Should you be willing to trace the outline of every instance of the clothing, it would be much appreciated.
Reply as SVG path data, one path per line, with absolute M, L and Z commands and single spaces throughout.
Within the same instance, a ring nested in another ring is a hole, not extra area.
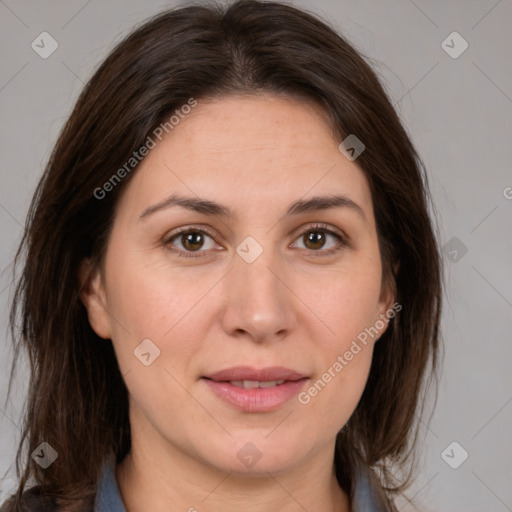
M 126 512 L 126 511 L 120 492 L 115 472 L 115 466 L 112 455 L 110 458 L 105 461 L 102 473 L 98 481 L 96 498 L 94 508 L 94 512 Z
M 386 512 L 385 508 L 379 504 L 368 475 L 368 470 L 362 467 L 358 467 L 355 474 L 355 482 L 356 484 L 355 491 L 352 503 L 352 512 Z
M 99 478 L 94 512 L 127 512 L 122 499 L 115 474 L 115 466 L 111 459 L 105 462 L 102 474 Z M 356 473 L 356 487 L 352 505 L 352 512 L 385 512 L 385 510 L 377 505 L 377 501 L 372 490 L 371 485 L 366 472 L 360 467 Z

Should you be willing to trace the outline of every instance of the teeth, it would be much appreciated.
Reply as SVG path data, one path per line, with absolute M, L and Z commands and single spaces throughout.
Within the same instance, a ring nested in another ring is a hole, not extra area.
M 284 383 L 284 380 L 279 380 L 281 381 L 272 381 L 260 382 L 259 385 L 260 388 L 268 388 L 276 386 L 281 384 Z
M 230 381 L 230 384 L 234 386 L 243 388 L 247 389 L 262 388 L 268 388 L 283 384 L 286 380 L 263 381 L 259 381 L 246 380 L 242 381 Z

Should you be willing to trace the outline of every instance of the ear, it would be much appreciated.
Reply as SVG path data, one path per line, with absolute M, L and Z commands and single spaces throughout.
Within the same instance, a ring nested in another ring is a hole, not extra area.
M 111 339 L 111 334 L 110 321 L 107 307 L 106 294 L 101 271 L 97 266 L 93 266 L 90 260 L 86 259 L 81 262 L 79 269 L 80 293 L 79 291 L 80 298 L 86 309 L 88 314 L 88 319 L 91 327 L 98 336 L 105 339 Z
M 393 265 L 393 276 L 389 276 L 387 279 L 383 279 L 379 301 L 376 322 L 375 326 L 379 331 L 376 341 L 382 336 L 387 329 L 390 321 L 402 307 L 400 305 L 394 302 L 394 300 L 396 293 L 396 281 L 395 281 L 399 268 L 399 264 L 398 262 Z

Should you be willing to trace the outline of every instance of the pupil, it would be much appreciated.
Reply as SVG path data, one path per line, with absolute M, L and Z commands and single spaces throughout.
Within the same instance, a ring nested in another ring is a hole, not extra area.
M 195 250 L 200 248 L 202 244 L 202 235 L 203 234 L 195 232 L 197 233 L 189 233 L 185 235 L 185 243 L 183 243 L 184 247 L 191 250 Z
M 321 248 L 323 245 L 325 241 L 324 237 L 324 233 L 320 232 L 310 232 L 310 233 L 306 235 L 306 245 L 307 247 L 308 243 L 313 245 L 314 247 L 312 248 Z

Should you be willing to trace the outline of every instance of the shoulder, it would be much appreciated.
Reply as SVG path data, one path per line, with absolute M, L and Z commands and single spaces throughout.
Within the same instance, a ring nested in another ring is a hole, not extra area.
M 90 500 L 86 500 L 78 502 L 67 503 L 63 503 L 55 497 L 41 494 L 40 490 L 40 486 L 34 486 L 24 491 L 17 505 L 14 495 L 0 506 L 0 512 L 93 512 L 94 509 L 93 504 Z
M 115 474 L 115 461 L 112 455 L 106 458 L 96 484 L 80 499 L 65 499 L 41 493 L 41 485 L 36 485 L 23 491 L 20 499 L 16 503 L 16 495 L 11 495 L 4 503 L 0 503 L 0 512 L 122 512 L 126 512 L 120 494 Z
M 46 496 L 40 494 L 40 486 L 35 486 L 24 491 L 17 505 L 14 496 L 11 496 L 0 508 L 0 512 L 48 512 L 59 511 L 58 506 L 54 498 Z

